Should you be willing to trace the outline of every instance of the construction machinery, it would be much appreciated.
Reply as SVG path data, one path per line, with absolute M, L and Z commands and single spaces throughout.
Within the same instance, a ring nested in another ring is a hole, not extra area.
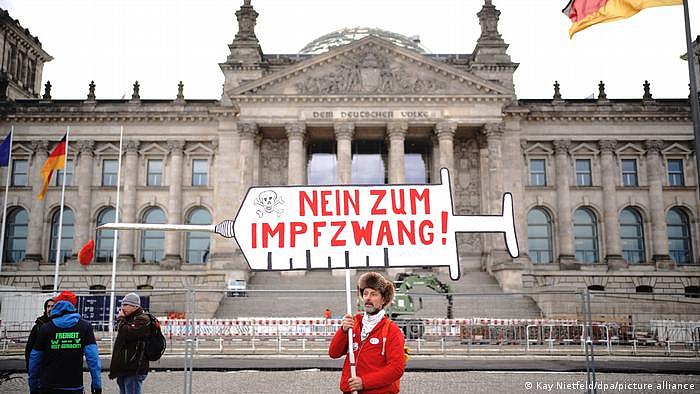
M 408 292 L 415 286 L 422 285 L 438 293 L 445 294 L 447 301 L 446 319 L 453 319 L 453 299 L 450 286 L 440 281 L 435 275 L 431 274 L 422 275 L 407 273 L 399 273 L 394 282 L 396 290 L 395 301 L 391 306 L 387 308 L 387 313 L 393 319 L 400 319 L 403 317 L 413 316 L 418 310 L 422 309 L 422 297 L 418 297 L 418 301 L 417 306 L 414 300 L 414 296 Z
M 453 319 L 453 299 L 450 286 L 440 281 L 436 275 L 430 274 L 423 275 L 408 273 L 399 273 L 396 277 L 394 283 L 396 290 L 394 303 L 389 306 L 386 310 L 387 315 L 399 325 L 404 332 L 405 338 L 410 339 L 415 339 L 422 338 L 424 330 L 424 322 L 420 319 L 414 318 L 414 316 L 423 306 L 422 297 L 409 293 L 416 286 L 424 286 L 438 293 L 445 295 L 447 302 L 446 319 Z

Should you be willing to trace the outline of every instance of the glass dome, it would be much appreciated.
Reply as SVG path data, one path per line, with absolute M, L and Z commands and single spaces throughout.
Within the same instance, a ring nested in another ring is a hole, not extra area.
M 419 37 L 417 36 L 408 37 L 400 34 L 380 29 L 374 28 L 354 27 L 356 28 L 344 28 L 322 36 L 312 41 L 302 48 L 300 53 L 305 54 L 317 54 L 326 52 L 332 48 L 350 43 L 353 41 L 358 40 L 370 35 L 376 36 L 400 46 L 421 53 L 428 53 L 427 49 L 421 45 Z

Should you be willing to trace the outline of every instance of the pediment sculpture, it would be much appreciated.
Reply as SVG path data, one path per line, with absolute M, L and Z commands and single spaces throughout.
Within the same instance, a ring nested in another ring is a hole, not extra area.
M 312 76 L 296 83 L 295 86 L 300 94 L 321 95 L 366 94 L 428 94 L 447 89 L 447 83 L 437 79 L 418 75 L 407 71 L 406 66 L 381 53 L 367 49 L 362 51 L 346 55 L 335 67 L 335 69 L 317 76 Z

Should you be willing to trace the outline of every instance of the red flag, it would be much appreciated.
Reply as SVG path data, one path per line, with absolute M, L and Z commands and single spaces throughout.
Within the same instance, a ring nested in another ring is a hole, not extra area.
M 94 257 L 94 240 L 89 240 L 84 246 L 83 245 L 77 255 L 79 263 L 86 266 L 90 264 Z

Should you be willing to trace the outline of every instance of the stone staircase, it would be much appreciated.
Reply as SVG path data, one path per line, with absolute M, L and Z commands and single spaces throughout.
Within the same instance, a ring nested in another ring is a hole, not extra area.
M 333 317 L 342 316 L 346 310 L 345 299 L 345 278 L 341 271 L 335 275 L 328 271 L 310 271 L 302 275 L 288 276 L 275 272 L 259 272 L 252 275 L 248 282 L 248 297 L 224 297 L 214 317 L 218 318 L 255 317 L 322 317 L 324 310 L 330 307 Z M 495 279 L 485 272 L 465 271 L 459 281 L 453 281 L 445 274 L 437 274 L 441 281 L 450 285 L 453 293 L 453 318 L 487 317 L 492 318 L 540 318 L 540 310 L 530 298 L 504 293 Z M 414 297 L 414 304 L 422 303 L 422 307 L 414 317 L 435 318 L 445 318 L 447 311 L 447 301 L 444 295 L 436 293 L 427 287 L 415 286 L 410 292 Z M 424 274 L 430 271 L 416 271 L 415 274 Z M 351 280 L 353 286 L 359 271 Z M 357 299 L 353 290 L 353 306 Z

